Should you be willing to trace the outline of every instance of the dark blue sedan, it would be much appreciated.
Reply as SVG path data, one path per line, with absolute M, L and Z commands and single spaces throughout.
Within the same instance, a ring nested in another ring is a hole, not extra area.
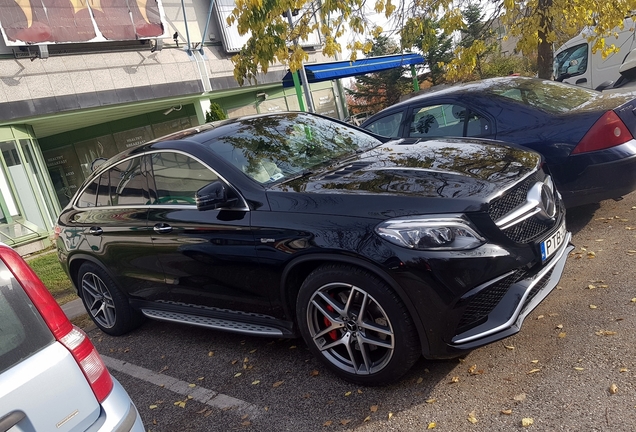
M 567 207 L 599 202 L 606 199 L 618 199 L 636 189 L 636 94 L 604 94 L 596 91 L 540 79 L 519 77 L 505 77 L 458 85 L 430 91 L 392 106 L 376 114 L 363 123 L 362 127 L 380 135 L 392 137 L 435 137 L 464 136 L 490 138 L 525 146 L 541 153 L 544 157 Z

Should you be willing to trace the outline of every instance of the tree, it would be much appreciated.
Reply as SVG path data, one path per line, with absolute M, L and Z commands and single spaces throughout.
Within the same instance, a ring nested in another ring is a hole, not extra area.
M 235 76 L 241 85 L 245 79 L 254 80 L 259 70 L 265 72 L 270 64 L 277 62 L 288 65 L 292 71 L 296 71 L 309 55 L 293 41 L 306 38 L 313 31 L 321 32 L 324 41 L 323 53 L 329 57 L 343 51 L 338 39 L 342 37 L 347 29 L 366 42 L 354 41 L 346 45 L 352 51 L 351 60 L 356 60 L 358 52 L 367 53 L 373 48 L 367 37 L 377 38 L 384 30 L 369 18 L 365 0 L 323 0 L 319 10 L 315 3 L 308 0 L 237 0 L 233 14 L 227 19 L 230 25 L 236 23 L 240 34 L 251 32 L 251 37 L 238 55 L 234 57 Z M 634 0 L 614 0 L 610 2 L 600 3 L 596 0 L 489 0 L 491 5 L 511 36 L 518 37 L 517 50 L 527 55 L 536 51 L 539 77 L 550 78 L 552 69 L 552 45 L 556 40 L 558 29 L 574 35 L 582 25 L 594 26 L 594 33 L 590 38 L 594 51 L 601 49 L 605 56 L 619 49 L 610 42 L 614 27 L 621 26 L 625 17 L 634 15 Z M 440 28 L 449 34 L 464 27 L 465 23 L 461 12 L 462 0 L 391 0 L 375 0 L 374 9 L 389 19 L 393 26 L 409 24 L 414 28 L 419 24 L 422 29 L 426 19 L 439 19 Z M 475 42 L 470 49 L 456 48 L 456 56 L 447 66 L 449 76 L 456 79 L 466 72 L 471 72 L 476 66 L 476 57 L 486 48 Z M 292 30 L 282 14 L 291 9 L 300 11 Z
M 412 88 L 411 79 L 404 76 L 408 71 L 409 67 L 402 67 L 365 75 L 356 76 L 355 87 L 346 90 L 352 111 L 358 113 L 368 111 L 374 113 L 399 101 L 401 95 L 405 94 Z M 369 57 L 385 55 L 396 54 L 400 52 L 399 46 L 392 40 L 386 36 L 381 35 L 372 42 L 372 47 L 368 54 Z
M 410 21 L 401 29 L 400 33 L 402 46 L 422 51 L 428 71 L 419 76 L 428 81 L 433 85 L 437 85 L 445 82 L 445 66 L 453 59 L 452 40 L 440 27 L 439 23 L 434 20 L 425 18 L 419 22 Z
M 209 122 L 226 119 L 227 117 L 225 112 L 219 104 L 215 102 L 211 102 L 210 109 L 206 113 L 206 120 L 205 118 L 206 123 Z

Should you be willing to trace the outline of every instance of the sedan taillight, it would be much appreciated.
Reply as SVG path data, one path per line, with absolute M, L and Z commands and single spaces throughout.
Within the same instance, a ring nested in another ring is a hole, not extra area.
M 605 149 L 618 145 L 623 144 L 632 139 L 632 135 L 622 120 L 618 117 L 614 111 L 610 110 L 603 114 L 603 115 L 584 136 L 574 149 L 571 154 L 577 154 Z
M 35 273 L 26 263 L 19 254 L 9 247 L 0 247 L 0 257 L 11 271 L 37 309 L 56 339 L 68 349 L 84 374 L 98 401 L 101 402 L 106 398 L 113 388 L 113 382 L 111 376 L 93 344 L 84 332 L 72 324 L 68 319 L 53 297 Z

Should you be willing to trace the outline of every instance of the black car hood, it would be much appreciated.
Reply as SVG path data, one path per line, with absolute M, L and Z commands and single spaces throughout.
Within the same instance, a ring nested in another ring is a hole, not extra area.
M 392 141 L 361 154 L 336 168 L 274 186 L 267 192 L 272 210 L 320 212 L 330 213 L 328 202 L 343 204 L 353 213 L 374 213 L 382 208 L 392 208 L 399 214 L 425 213 L 425 199 L 435 200 L 436 212 L 478 210 L 494 196 L 509 188 L 536 170 L 542 161 L 539 154 L 521 148 L 504 145 L 493 141 L 461 139 L 446 139 L 425 141 Z M 353 208 L 358 205 L 365 207 L 358 212 Z M 369 200 L 369 195 L 376 195 L 377 199 Z

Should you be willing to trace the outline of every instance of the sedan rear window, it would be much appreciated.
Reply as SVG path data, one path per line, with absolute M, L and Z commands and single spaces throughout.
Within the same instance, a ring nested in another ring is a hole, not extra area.
M 555 82 L 539 80 L 504 80 L 497 82 L 486 90 L 492 94 L 514 100 L 527 105 L 538 108 L 551 113 L 561 113 L 569 111 L 589 101 L 597 96 L 599 92 L 583 88 Z
M 24 291 L 15 279 L 4 263 L 0 260 L 0 374 L 25 359 L 54 341 L 53 336 L 36 309 Z

